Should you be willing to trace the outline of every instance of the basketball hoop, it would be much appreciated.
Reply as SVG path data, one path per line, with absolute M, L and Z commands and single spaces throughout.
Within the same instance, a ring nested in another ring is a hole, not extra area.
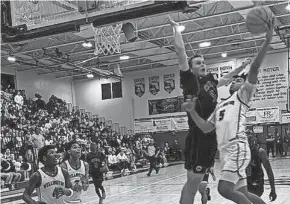
M 121 53 L 120 42 L 120 35 L 122 27 L 122 23 L 117 23 L 119 24 L 102 27 L 98 27 L 96 28 L 92 26 L 95 32 L 94 38 L 95 40 L 95 50 L 94 54 L 97 55 L 103 54 L 104 55 L 108 55 L 117 53 Z

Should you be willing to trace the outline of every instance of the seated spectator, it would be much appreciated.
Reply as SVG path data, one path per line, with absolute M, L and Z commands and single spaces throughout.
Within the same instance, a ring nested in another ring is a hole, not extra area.
M 160 167 L 164 166 L 164 167 L 168 166 L 168 164 L 167 159 L 165 154 L 164 149 L 160 149 L 160 152 L 157 158 L 157 162 L 158 162 Z
M 164 153 L 167 159 L 168 159 L 171 152 L 171 150 L 169 146 L 168 142 L 166 142 L 164 148 Z
M 19 182 L 21 179 L 21 174 L 16 172 L 15 167 L 13 163 L 13 161 L 7 160 L 5 158 L 1 158 L 3 157 L 2 155 L 0 156 L 1 162 L 1 179 L 3 179 L 5 180 L 5 184 L 9 187 L 9 190 L 14 190 L 15 188 L 15 183 Z
M 180 145 L 179 145 L 177 140 L 174 140 L 174 143 L 172 149 L 172 154 L 175 158 L 175 160 L 181 160 L 181 156 L 182 150 L 181 151 Z
M 125 151 L 129 162 L 129 166 L 131 170 L 135 170 L 136 169 L 135 162 L 135 153 L 133 149 L 134 148 L 131 148 L 127 142 L 125 145 L 126 150 L 125 148 Z
M 120 163 L 122 171 L 121 169 L 122 176 L 123 175 L 124 175 L 129 172 L 129 168 L 128 170 L 129 165 L 129 161 L 125 153 L 125 149 L 123 148 L 121 148 L 121 152 L 117 155 L 118 162 Z
M 116 156 L 114 151 L 110 148 L 109 147 L 108 154 L 108 166 L 110 170 L 116 171 L 119 170 L 117 171 L 121 170 L 120 167 L 118 157 Z

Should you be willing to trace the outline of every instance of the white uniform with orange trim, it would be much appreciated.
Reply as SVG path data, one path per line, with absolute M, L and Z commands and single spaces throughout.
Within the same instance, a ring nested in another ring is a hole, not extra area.
M 209 119 L 209 121 L 215 124 L 218 144 L 218 148 L 220 152 L 220 158 L 222 162 L 222 172 L 221 179 L 235 184 L 237 188 L 247 185 L 246 180 L 246 175 L 245 170 L 249 163 L 251 158 L 251 153 L 249 148 L 247 136 L 245 132 L 246 128 L 246 112 L 248 111 L 250 103 L 256 89 L 254 85 L 246 81 L 244 85 L 236 92 L 228 98 L 219 103 L 216 108 L 215 111 Z M 239 179 L 242 182 L 238 184 Z

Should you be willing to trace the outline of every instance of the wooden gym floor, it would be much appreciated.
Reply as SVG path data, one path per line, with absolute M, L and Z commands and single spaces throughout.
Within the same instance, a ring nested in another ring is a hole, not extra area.
M 174 166 L 168 167 L 161 169 L 157 176 L 154 171 L 151 177 L 147 177 L 145 172 L 107 181 L 103 182 L 107 193 L 107 197 L 104 201 L 104 204 L 150 204 L 148 203 L 157 204 L 178 204 L 181 190 L 186 180 L 186 172 L 183 167 L 183 165 L 178 165 Z M 276 201 L 272 204 L 290 204 L 290 156 L 280 158 L 270 159 L 274 171 L 276 183 L 276 191 L 278 196 Z M 212 200 L 207 203 L 216 204 L 231 204 L 232 202 L 226 200 L 219 195 L 217 191 L 217 181 L 214 182 L 210 176 L 209 185 L 211 189 Z M 98 203 L 98 199 L 94 191 L 94 186 L 90 185 L 89 190 L 83 194 L 83 204 L 93 204 Z M 270 203 L 269 200 L 270 187 L 266 175 L 265 177 L 266 180 L 265 185 L 265 191 L 262 197 L 266 203 Z M 219 169 L 219 161 L 216 162 L 215 173 L 218 180 L 220 172 Z M 201 204 L 199 192 L 195 200 L 195 204 Z M 19 200 L 11 202 L 16 204 L 24 202 Z

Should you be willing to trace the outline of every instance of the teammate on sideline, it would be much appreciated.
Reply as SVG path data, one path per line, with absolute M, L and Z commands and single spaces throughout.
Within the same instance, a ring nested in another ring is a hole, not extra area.
M 59 167 L 58 166 L 58 154 L 54 145 L 48 145 L 39 149 L 38 156 L 39 160 L 45 165 L 34 173 L 32 175 L 29 180 L 29 182 L 23 194 L 23 199 L 26 203 L 31 204 L 39 203 L 40 204 L 63 204 L 63 199 L 64 195 L 67 196 L 73 196 L 73 190 L 71 189 L 72 185 L 67 171 Z M 31 197 L 32 194 L 35 189 L 37 190 L 38 198 L 38 202 L 34 201 Z
M 249 135 L 248 138 L 249 140 L 249 144 L 251 152 L 251 160 L 249 165 L 246 170 L 247 178 L 247 183 L 248 191 L 260 197 L 263 194 L 264 190 L 264 173 L 262 167 L 262 163 L 268 175 L 270 185 L 271 187 L 271 191 L 269 197 L 271 201 L 275 201 L 277 197 L 275 189 L 275 183 L 274 176 L 266 151 L 262 148 L 260 148 L 255 135 Z
M 221 195 L 227 199 L 239 204 L 263 204 L 265 203 L 260 197 L 248 192 L 246 178 L 246 167 L 248 166 L 251 156 L 247 136 L 245 132 L 246 128 L 245 124 L 246 120 L 246 113 L 249 107 L 248 105 L 252 98 L 255 91 L 255 85 L 257 82 L 257 77 L 259 72 L 259 68 L 265 56 L 273 35 L 273 22 L 267 28 L 266 39 L 260 51 L 251 65 L 248 76 L 244 75 L 238 76 L 234 79 L 230 87 L 230 92 L 231 96 L 227 99 L 218 104 L 214 112 L 208 120 L 203 119 L 195 109 L 197 103 L 197 99 L 187 100 L 183 105 L 184 109 L 188 112 L 195 123 L 203 132 L 207 133 L 215 130 L 217 135 L 218 144 L 218 148 L 220 152 L 220 158 L 222 162 L 222 171 L 220 180 L 218 186 L 218 190 Z
M 179 63 L 180 75 L 180 81 L 185 99 L 190 98 L 190 99 L 194 96 L 198 97 L 199 102 L 197 110 L 203 119 L 207 119 L 211 115 L 215 108 L 217 103 L 218 93 L 217 88 L 226 85 L 232 81 L 232 77 L 239 73 L 249 64 L 248 60 L 230 73 L 217 80 L 216 80 L 212 74 L 206 74 L 206 66 L 204 63 L 204 58 L 200 55 L 195 55 L 187 59 L 186 51 L 185 48 L 181 33 L 178 29 L 178 23 L 174 22 L 169 16 L 169 24 L 173 27 L 174 37 L 173 37 Z M 195 124 L 188 113 L 189 132 L 185 142 L 185 149 L 184 153 L 185 157 L 185 168 L 187 171 L 187 181 L 182 189 L 180 201 L 181 204 L 192 204 L 196 193 L 206 171 L 212 166 L 216 152 L 217 147 L 216 136 L 215 132 L 208 133 L 206 138 L 205 135 Z
M 99 151 L 98 146 L 95 142 L 92 142 L 91 145 L 91 152 L 88 153 L 87 157 L 87 161 L 89 165 L 89 173 L 92 177 L 94 186 L 95 186 L 95 191 L 97 194 L 99 198 L 99 204 L 102 204 L 104 199 L 106 198 L 106 193 L 102 183 L 103 183 L 104 178 L 104 174 L 106 170 L 106 157 L 103 153 Z M 101 194 L 99 190 L 101 190 L 102 194 Z
M 62 168 L 67 170 L 71 180 L 72 184 L 72 188 L 74 192 L 72 196 L 70 197 L 64 197 L 64 203 L 75 203 L 73 204 L 81 203 L 81 197 L 82 191 L 86 191 L 87 190 L 89 186 L 88 177 L 88 172 L 89 168 L 88 164 L 84 161 L 80 160 L 81 154 L 81 148 L 78 142 L 74 140 L 66 144 L 65 151 L 66 149 L 66 154 L 68 154 L 68 158 L 65 158 L 64 162 L 60 165 Z

